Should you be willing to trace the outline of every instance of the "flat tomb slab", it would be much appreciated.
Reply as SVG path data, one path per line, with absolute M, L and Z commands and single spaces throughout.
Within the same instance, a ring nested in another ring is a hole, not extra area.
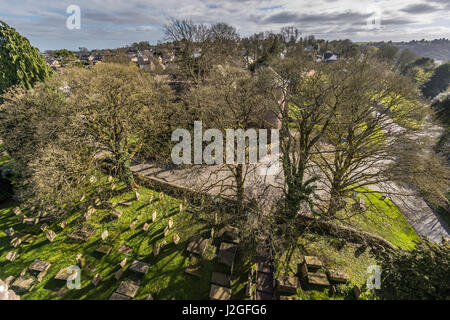
M 105 244 L 103 244 L 101 245 L 95 249 L 95 252 L 105 255 L 108 255 L 111 251 L 113 247 L 113 246 Z
M 297 290 L 299 286 L 299 282 L 297 277 L 293 276 L 286 275 L 282 275 L 277 279 L 278 285 L 278 289 L 280 293 L 293 294 L 297 293 Z
M 77 271 L 75 269 L 63 268 L 57 274 L 54 279 L 57 280 L 65 281 L 70 277 L 76 274 Z
M 131 300 L 131 298 L 115 292 L 116 293 L 113 293 L 109 299 L 110 300 Z
M 349 279 L 349 275 L 347 271 L 340 269 L 329 269 L 327 273 L 329 281 L 337 283 L 346 283 Z
M 320 268 L 324 266 L 323 262 L 318 258 L 314 256 L 305 256 L 304 259 L 304 261 L 308 269 L 316 269 Z
M 150 265 L 147 263 L 141 261 L 135 260 L 130 267 L 130 270 L 136 273 L 145 275 L 148 272 L 149 268 Z
M 208 240 L 207 239 L 199 238 L 198 240 L 190 242 L 187 248 L 187 251 L 191 253 L 196 254 L 200 256 L 203 256 L 208 244 Z
M 273 275 L 265 273 L 257 272 L 256 275 L 256 289 L 257 291 L 266 292 L 272 294 L 273 294 Z
M 73 231 L 68 237 L 70 239 L 77 241 L 86 242 L 96 231 L 95 227 L 88 225 L 83 225 L 82 227 Z
M 256 291 L 256 300 L 273 300 L 273 294 L 265 292 L 260 291 Z
M 326 287 L 331 285 L 330 284 L 327 278 L 326 274 L 322 273 L 313 273 L 309 272 L 307 278 L 308 276 L 308 284 L 313 285 Z
M 39 273 L 45 271 L 47 271 L 51 265 L 49 262 L 37 259 L 30 265 L 29 270 L 35 273 Z
M 28 292 L 32 287 L 35 281 L 33 278 L 29 277 L 27 278 L 22 276 L 18 278 L 12 283 L 11 288 L 19 294 L 24 294 Z
M 121 283 L 116 291 L 116 293 L 132 298 L 134 298 L 137 293 L 139 286 L 135 283 L 131 281 L 123 281 Z
M 225 242 L 222 242 L 220 246 L 219 252 L 218 255 L 218 261 L 225 264 L 226 265 L 231 267 L 233 265 L 237 249 L 237 245 Z
M 216 285 L 229 288 L 230 286 L 231 288 L 231 278 L 229 275 L 222 273 L 217 272 L 213 272 L 212 275 L 211 279 L 211 283 Z
M 210 295 L 210 299 L 215 300 L 230 300 L 231 298 L 231 290 L 232 289 L 219 286 L 212 284 L 214 285 L 211 285 Z

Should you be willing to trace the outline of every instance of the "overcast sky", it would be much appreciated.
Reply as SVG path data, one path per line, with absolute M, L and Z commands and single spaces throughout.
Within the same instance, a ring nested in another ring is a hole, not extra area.
M 198 23 L 226 22 L 236 27 L 242 36 L 262 31 L 279 31 L 282 26 L 296 26 L 304 36 L 313 34 L 317 37 L 331 40 L 348 38 L 354 41 L 384 40 L 401 41 L 442 38 L 450 38 L 450 0 L 275 0 L 225 0 L 219 1 L 203 0 L 22 0 L 0 0 L 0 18 L 29 39 L 33 45 L 42 50 L 62 48 L 75 49 L 79 47 L 96 48 L 113 48 L 139 41 L 147 40 L 153 43 L 164 39 L 163 28 L 170 17 L 186 18 Z M 81 10 L 81 29 L 69 30 L 66 26 L 66 21 L 69 16 L 66 11 L 69 5 L 78 5 Z M 376 22 L 375 16 L 380 16 L 380 25 L 368 29 L 367 20 Z

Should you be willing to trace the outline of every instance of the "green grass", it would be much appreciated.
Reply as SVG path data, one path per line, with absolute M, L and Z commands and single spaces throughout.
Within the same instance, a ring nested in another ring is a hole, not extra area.
M 347 271 L 350 277 L 348 284 L 338 286 L 338 293 L 332 295 L 328 289 L 299 290 L 297 296 L 304 300 L 335 300 L 354 299 L 351 289 L 357 284 L 360 288 L 364 285 L 368 277 L 367 270 L 368 266 L 377 264 L 375 259 L 369 252 L 369 248 L 362 248 L 356 244 L 343 242 L 337 238 L 311 233 L 305 233 L 298 239 L 297 246 L 290 252 L 284 252 L 278 257 L 276 266 L 277 274 L 282 273 L 293 275 L 297 273 L 299 265 L 303 260 L 303 255 L 308 255 L 317 256 L 326 266 L 319 272 L 325 272 L 330 268 L 339 268 Z
M 53 243 L 49 242 L 38 226 L 24 226 L 12 212 L 17 203 L 9 202 L 0 205 L 0 278 L 4 279 L 10 275 L 17 276 L 36 259 L 48 261 L 52 264 L 47 275 L 32 291 L 22 296 L 21 299 L 108 299 L 117 288 L 122 280 L 126 279 L 131 272 L 127 269 L 134 260 L 141 260 L 150 264 L 149 272 L 145 276 L 135 299 L 145 299 L 150 292 L 155 299 L 208 299 L 209 295 L 211 275 L 213 271 L 226 271 L 226 267 L 217 263 L 214 258 L 216 246 L 221 239 L 215 239 L 202 261 L 201 279 L 184 273 L 190 261 L 185 249 L 191 238 L 196 235 L 201 235 L 205 238 L 210 238 L 210 229 L 192 214 L 185 211 L 179 212 L 180 200 L 166 195 L 160 202 L 157 192 L 144 188 L 139 188 L 140 198 L 136 201 L 133 192 L 122 192 L 109 200 L 115 202 L 122 200 L 133 202 L 129 207 L 118 206 L 124 213 L 119 220 L 109 222 L 105 220 L 109 213 L 110 209 L 98 209 L 86 223 L 97 228 L 96 232 L 86 243 L 76 243 L 66 237 L 84 222 L 83 212 L 77 212 L 68 219 L 68 227 L 61 229 L 58 222 L 48 228 L 55 231 L 57 236 Z M 76 264 L 76 257 L 80 252 L 86 260 L 86 267 L 82 268 L 81 290 L 70 290 L 63 298 L 55 296 L 55 292 L 66 284 L 53 279 L 60 269 Z M 36 234 L 38 238 L 31 244 L 22 243 L 16 250 L 10 244 L 10 239 L 3 231 L 12 226 L 17 232 Z M 242 298 L 246 271 L 246 265 L 238 258 L 234 273 L 237 277 L 233 283 L 233 298 Z M 101 234 L 106 228 L 110 234 L 107 243 L 113 245 L 112 251 L 106 257 L 93 252 L 102 243 Z M 114 279 L 114 275 L 120 268 L 119 264 L 126 256 L 128 260 L 126 270 L 119 281 Z M 160 252 L 158 256 L 153 255 L 153 247 L 164 239 L 169 243 Z M 11 250 L 17 251 L 21 256 L 14 262 L 6 261 L 5 256 Z M 129 246 L 134 250 L 127 256 L 116 250 L 122 243 Z M 163 230 L 172 216 L 174 222 L 173 230 L 164 238 Z M 91 281 L 96 273 L 100 273 L 103 279 L 98 286 L 94 287 Z M 176 232 L 182 239 L 176 246 L 173 242 L 172 237 Z M 130 223 L 139 217 L 138 222 L 133 230 L 129 228 Z M 151 223 L 153 211 L 159 213 L 155 223 Z M 148 231 L 144 232 L 143 226 L 146 222 L 150 224 Z M 150 197 L 158 199 L 149 204 Z
M 405 249 L 413 249 L 416 241 L 420 239 L 405 217 L 393 203 L 389 199 L 385 198 L 379 193 L 366 188 L 361 188 L 357 198 L 363 198 L 366 204 L 367 210 L 362 214 L 354 215 L 354 212 L 346 213 L 342 210 L 337 214 L 342 218 L 347 217 L 346 222 L 360 229 L 371 232 L 380 236 L 387 240 L 396 246 Z M 355 201 L 353 198 L 347 198 L 348 205 L 347 212 L 351 211 L 351 207 Z

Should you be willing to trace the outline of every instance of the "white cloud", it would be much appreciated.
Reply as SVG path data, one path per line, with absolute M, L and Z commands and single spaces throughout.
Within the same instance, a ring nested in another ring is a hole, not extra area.
M 318 0 L 261 0 L 223 0 L 219 1 L 201 0 L 76 0 L 82 11 L 81 30 L 67 30 L 65 26 L 66 9 L 74 0 L 46 0 L 24 0 L 19 3 L 15 0 L 0 0 L 0 19 L 8 23 L 30 39 L 33 44 L 42 50 L 63 47 L 74 49 L 80 46 L 86 46 L 90 48 L 117 47 L 136 41 L 148 40 L 152 42 L 163 39 L 163 25 L 167 22 L 169 17 L 187 18 L 200 23 L 226 22 L 235 26 L 242 36 L 266 30 L 278 31 L 283 25 L 294 25 L 305 35 L 314 34 L 318 37 L 329 39 L 349 38 L 356 41 L 375 40 L 405 40 L 450 37 L 449 5 L 447 0 Z M 382 9 L 382 28 L 378 30 L 366 30 L 366 19 L 371 13 L 367 9 L 375 5 Z

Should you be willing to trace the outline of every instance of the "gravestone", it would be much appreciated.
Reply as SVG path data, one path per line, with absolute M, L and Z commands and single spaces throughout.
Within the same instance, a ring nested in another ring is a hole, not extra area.
M 131 298 L 127 296 L 122 295 L 115 292 L 116 293 L 113 293 L 109 299 L 110 300 L 131 300 Z
M 113 177 L 111 175 L 109 176 L 108 176 L 107 180 L 108 182 L 112 182 L 113 181 Z
M 111 185 L 111 191 L 114 191 L 116 189 L 116 185 L 117 184 L 113 183 Z
M 228 241 L 235 244 L 239 244 L 240 241 L 239 236 L 239 229 L 235 227 L 229 226 L 225 226 L 225 227 L 221 229 L 218 235 L 219 237 L 223 237 L 222 236 Z
M 125 244 L 121 244 L 123 245 L 119 246 L 118 251 L 124 254 L 128 254 L 132 252 L 132 248 L 128 246 L 125 245 Z
M 28 217 L 24 216 L 22 220 L 22 223 L 26 225 L 34 225 L 38 223 L 40 219 L 32 217 Z
M 356 284 L 353 288 L 353 293 L 356 299 L 358 299 L 360 297 L 361 293 L 361 290 L 360 289 Z
M 183 210 L 183 205 L 184 204 L 180 203 L 179 208 L 179 209 L 180 214 Z
M 139 286 L 134 283 L 134 282 L 127 280 L 126 281 L 122 281 L 117 290 L 116 289 L 116 293 L 132 298 L 134 298 L 137 293 Z
M 17 248 L 22 242 L 22 240 L 18 237 L 16 237 L 12 239 L 10 243 L 12 247 L 13 246 L 15 248 Z
M 171 229 L 172 229 L 173 225 L 173 220 L 171 217 L 168 221 L 168 228 Z
M 77 272 L 76 269 L 62 268 L 56 275 L 54 278 L 56 280 L 63 281 L 67 281 L 69 277 L 70 277 L 74 276 Z
M 163 240 L 161 243 L 161 249 L 165 247 L 167 244 L 166 240 Z
M 106 241 L 108 239 L 109 233 L 106 229 L 101 235 L 101 239 L 104 241 Z
M 48 227 L 49 226 L 45 223 L 41 225 L 40 229 L 43 233 L 44 232 L 47 230 Z
M 67 227 L 67 222 L 65 221 L 60 224 L 61 229 L 65 229 L 66 225 Z
M 202 257 L 205 252 L 208 244 L 208 240 L 200 237 L 198 239 L 190 242 L 187 248 L 187 252 L 195 254 Z
M 168 234 L 169 232 L 169 228 L 167 225 L 164 230 L 164 236 L 165 238 Z
M 140 196 L 141 195 L 137 192 L 139 191 L 135 191 L 135 199 L 138 200 L 139 200 Z
M 231 298 L 231 290 L 232 289 L 219 286 L 212 284 L 214 285 L 211 285 L 210 295 L 210 299 L 213 300 L 230 300 Z
M 124 268 L 126 265 L 128 260 L 126 259 L 128 258 L 124 258 L 121 262 L 120 264 L 121 268 Z
M 331 285 L 330 284 L 327 278 L 326 274 L 322 273 L 315 273 L 309 272 L 307 278 L 309 286 L 310 285 L 322 287 L 328 287 Z
M 309 271 L 314 270 L 316 270 L 324 266 L 323 262 L 318 258 L 314 256 L 305 256 L 304 258 L 304 262 L 306 265 Z
M 68 237 L 70 239 L 76 241 L 85 242 L 89 240 L 89 239 L 96 231 L 95 227 L 88 225 L 84 225 L 79 228 L 73 231 Z
M 130 270 L 133 272 L 144 275 L 148 272 L 149 268 L 149 264 L 141 261 L 135 260 L 130 267 Z
M 92 280 L 92 284 L 95 286 L 96 286 L 100 283 L 101 279 L 101 277 L 100 273 L 97 273 Z
M 119 280 L 124 272 L 124 269 L 122 268 L 118 270 L 115 275 L 115 279 L 118 280 Z
M 346 283 L 349 279 L 349 275 L 347 271 L 339 269 L 329 269 L 327 272 L 327 274 L 329 281 L 336 283 Z
M 20 207 L 16 207 L 13 209 L 13 213 L 17 216 L 20 216 L 18 215 L 22 214 L 22 209 L 21 211 Z
M 148 300 L 154 300 L 153 296 L 151 295 L 153 294 L 148 294 L 147 298 L 145 299 Z
M 152 222 L 155 222 L 157 217 L 157 213 L 155 210 L 152 215 Z
M 115 208 L 111 211 L 110 215 L 112 219 L 120 219 L 123 213 L 122 210 Z
M 299 282 L 297 277 L 293 276 L 285 275 L 280 275 L 277 280 L 278 284 L 278 290 L 280 293 L 289 294 L 296 294 L 299 286 Z
M 51 230 L 44 235 L 47 237 L 48 241 L 53 242 L 53 239 L 54 241 L 56 237 L 56 233 L 53 231 Z
M 173 237 L 173 241 L 176 246 L 179 242 L 180 240 L 180 237 L 177 235 L 179 234 L 175 234 Z
M 233 266 L 234 261 L 237 249 L 237 245 L 225 242 L 222 242 L 220 246 L 219 252 L 218 255 L 218 260 L 219 262 L 231 267 Z
M 164 194 L 165 193 L 161 192 L 159 194 L 159 198 L 161 201 L 164 197 Z
M 15 251 L 12 251 L 8 252 L 6 256 L 6 260 L 10 261 L 11 262 L 15 261 L 19 256 L 19 254 Z
M 138 222 L 138 220 L 134 220 L 130 225 L 129 227 L 130 229 L 134 229 L 134 228 Z
M 46 271 L 50 268 L 51 264 L 49 262 L 36 259 L 30 266 L 29 268 L 30 272 L 36 275 L 42 272 Z
M 95 249 L 95 253 L 96 252 L 100 254 L 107 255 L 109 254 L 113 247 L 112 245 L 105 244 L 101 244 L 100 246 Z
M 6 233 L 8 237 L 10 237 L 14 236 L 15 232 L 15 230 L 11 227 L 9 228 L 4 232 Z
M 223 273 L 217 272 L 213 272 L 212 275 L 211 279 L 211 283 L 220 286 L 230 288 L 231 286 L 231 276 L 228 275 Z
M 144 232 L 145 231 L 149 231 L 148 230 L 150 226 L 148 223 L 145 223 L 143 227 Z
M 160 244 L 158 244 L 154 247 L 153 252 L 153 253 L 155 257 L 158 256 L 161 248 Z
M 11 290 L 12 288 L 16 293 L 20 295 L 25 294 L 33 288 L 33 285 L 35 282 L 34 278 L 21 276 L 14 280 L 14 281 L 11 286 Z

